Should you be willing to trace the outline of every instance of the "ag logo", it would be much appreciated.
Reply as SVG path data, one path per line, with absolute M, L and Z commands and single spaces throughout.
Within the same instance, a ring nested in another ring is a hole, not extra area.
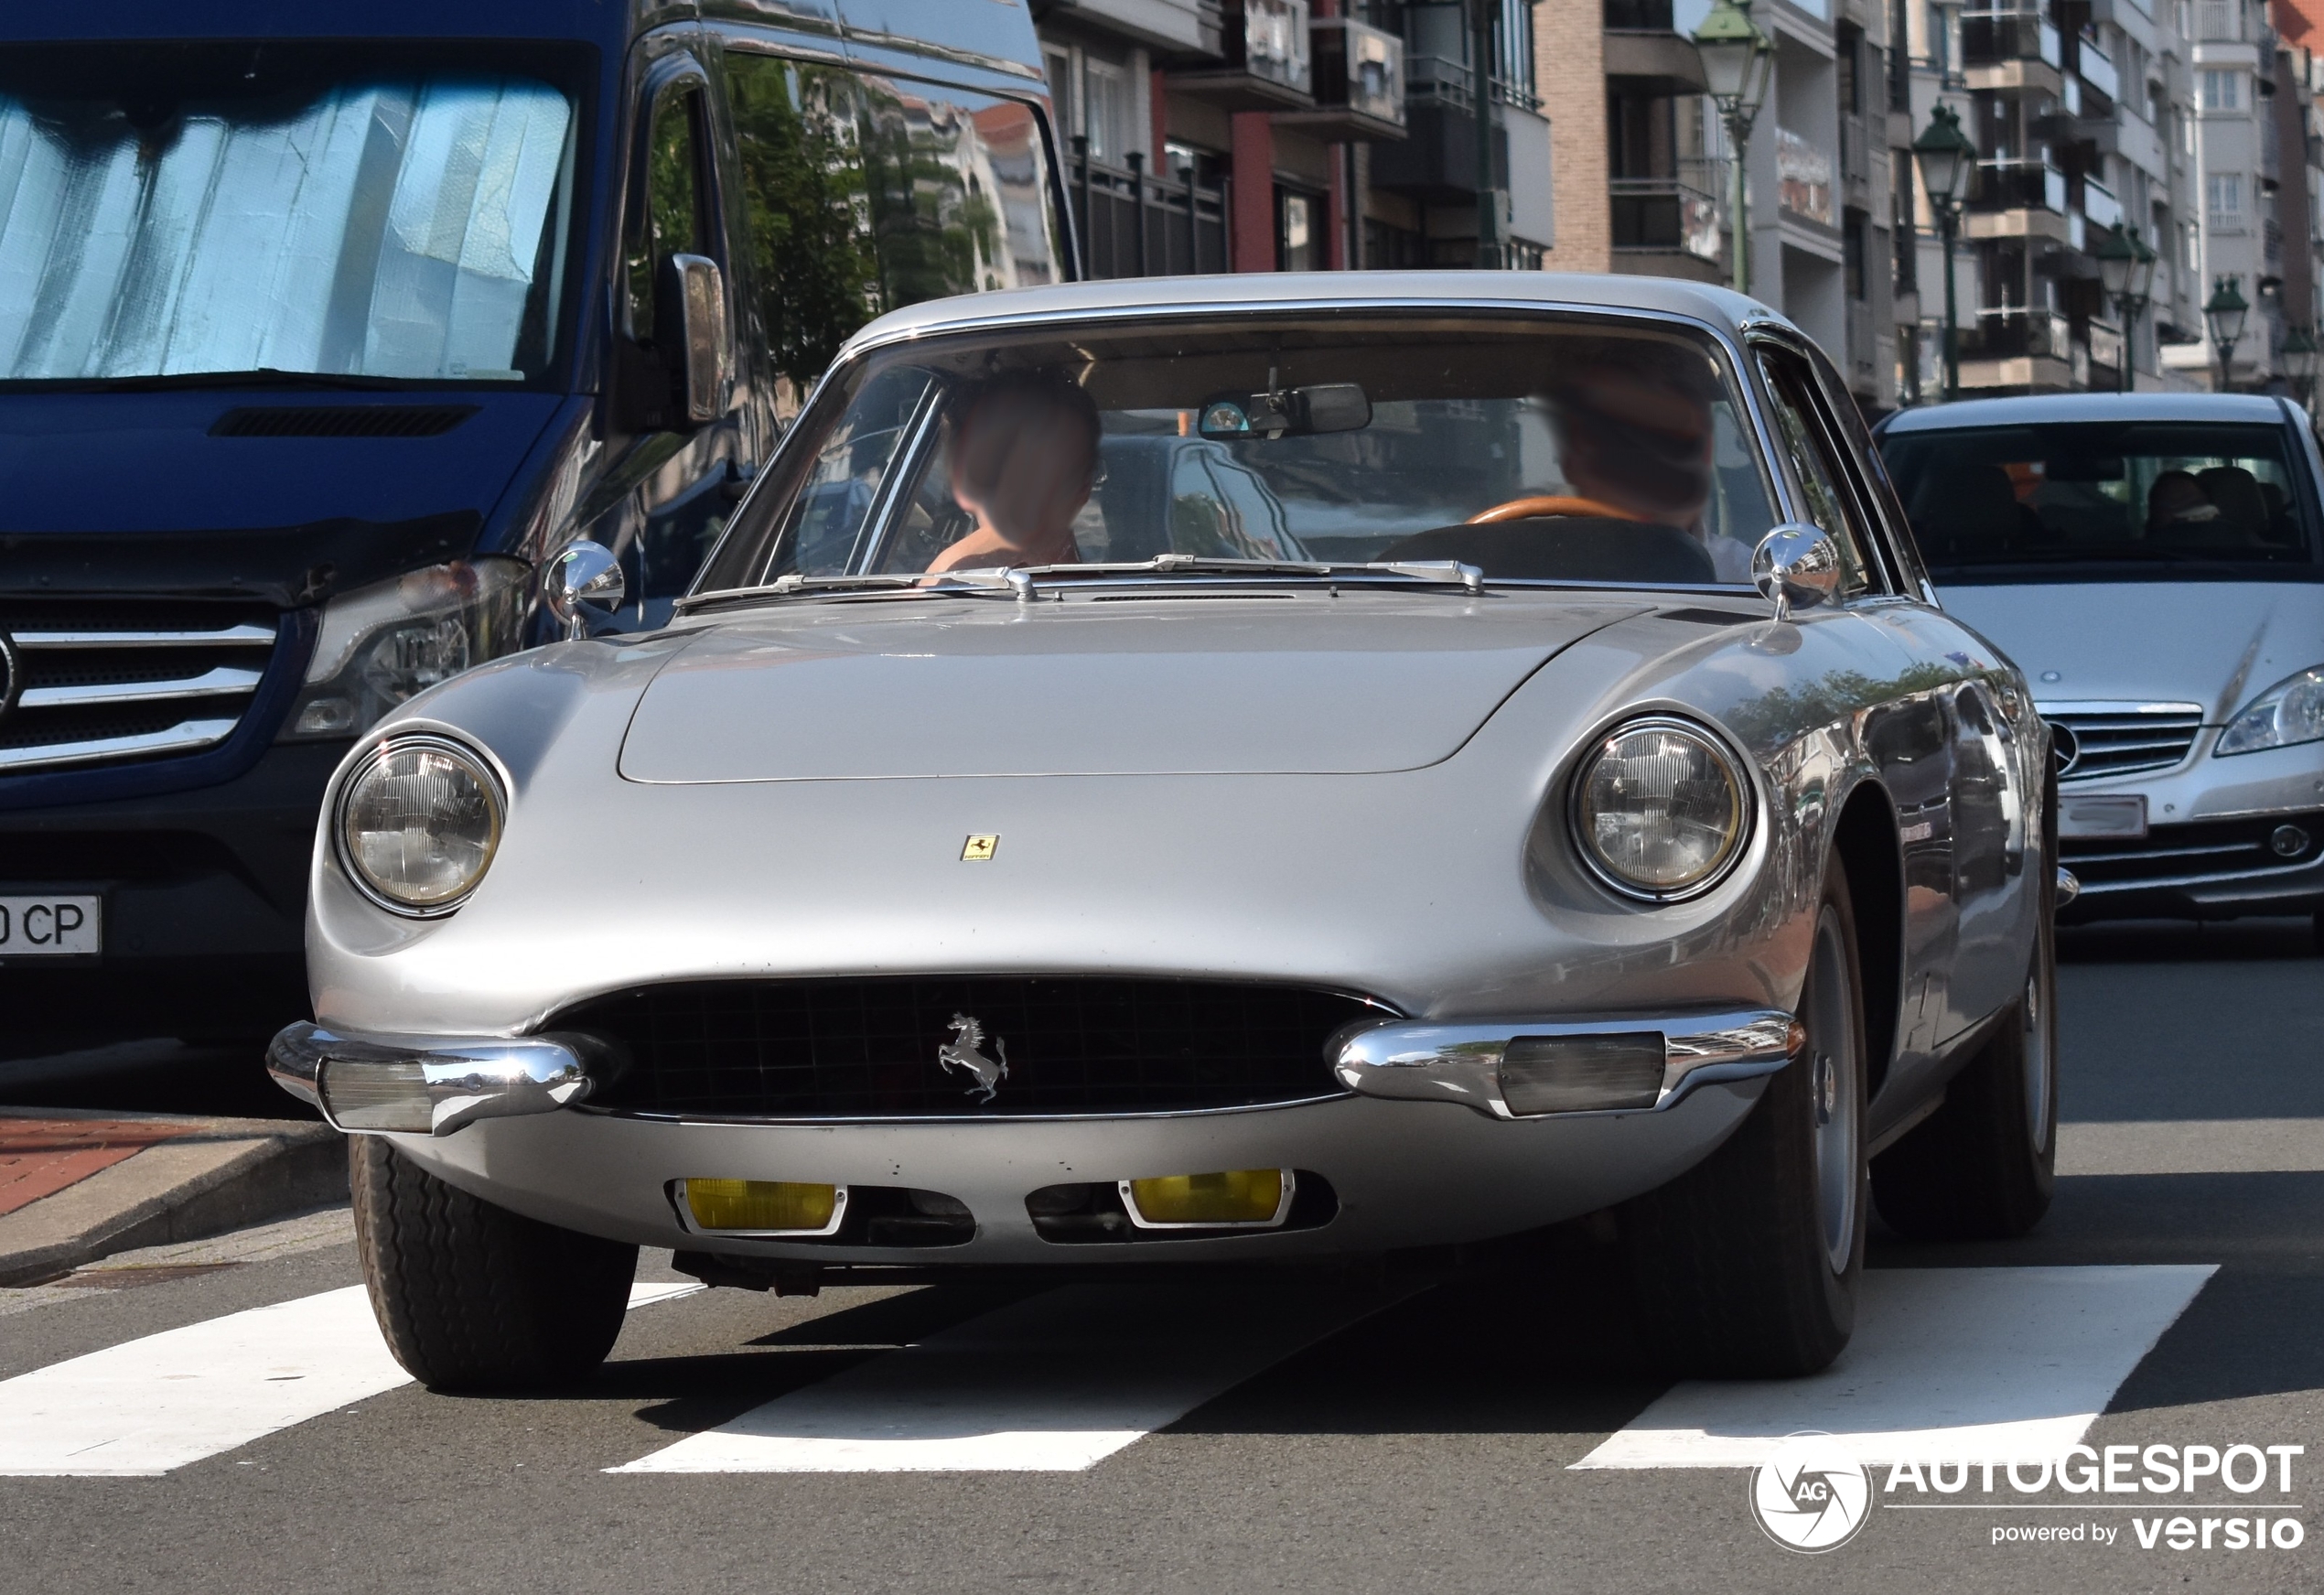
M 1830 1435 L 1810 1432 L 1786 1437 L 1751 1474 L 1750 1503 L 1755 1520 L 1773 1541 L 1785 1548 L 1807 1554 L 1826 1552 L 1854 1538 L 1869 1514 L 1870 1485 L 1865 1469 Z

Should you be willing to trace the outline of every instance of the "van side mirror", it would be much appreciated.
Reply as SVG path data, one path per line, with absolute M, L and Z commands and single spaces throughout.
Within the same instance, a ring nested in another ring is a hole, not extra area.
M 1797 522 L 1781 524 L 1770 530 L 1755 547 L 1751 566 L 1754 584 L 1773 604 L 1777 621 L 1788 621 L 1791 608 L 1809 609 L 1828 601 L 1839 591 L 1843 572 L 1837 546 L 1820 527 Z
M 717 419 L 726 413 L 731 383 L 733 348 L 722 273 L 715 263 L 704 255 L 679 253 L 667 258 L 659 321 L 666 314 L 674 323 L 674 337 L 663 336 L 672 346 L 677 368 L 672 372 L 686 426 L 696 426 Z
M 551 560 L 545 569 L 543 587 L 543 600 L 553 615 L 564 627 L 566 641 L 583 640 L 586 636 L 589 615 L 610 616 L 626 598 L 626 577 L 616 554 L 602 544 L 585 538 L 566 544 Z

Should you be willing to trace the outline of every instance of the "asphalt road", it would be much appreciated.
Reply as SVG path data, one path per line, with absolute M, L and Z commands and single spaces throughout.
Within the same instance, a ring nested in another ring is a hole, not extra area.
M 2062 984 L 2065 1164 L 2051 1217 L 2026 1241 L 1950 1249 L 1876 1243 L 1868 1296 L 1885 1303 L 1833 1377 L 1802 1385 L 1673 1390 L 1636 1362 L 1601 1251 L 1576 1234 L 1501 1274 L 1219 1302 L 969 1287 L 832 1291 L 812 1300 L 703 1291 L 636 1305 L 610 1364 L 584 1390 L 533 1400 L 447 1398 L 393 1381 L 346 1288 L 358 1280 L 343 1212 L 114 1262 L 56 1285 L 0 1294 L 0 1469 L 54 1453 L 93 1468 L 173 1399 L 175 1356 L 252 1380 L 173 1440 L 192 1457 L 153 1477 L 0 1477 L 0 1590 L 2315 1590 L 2324 1583 L 2324 964 L 2305 925 L 2073 936 Z M 1742 1467 L 1574 1465 L 1682 1454 L 1704 1411 L 1706 1434 L 1903 1426 L 1991 1441 L 2014 1425 L 2089 1425 L 2090 1447 L 2255 1448 L 2264 1484 L 2155 1492 L 2010 1488 L 1915 1489 L 1875 1466 L 1859 1533 L 1821 1557 L 1780 1549 L 1753 1521 Z M 898 1471 L 890 1428 L 967 1396 L 1000 1416 L 957 1428 L 947 1471 Z M 2231 1549 L 2227 1518 L 2267 1523 L 2268 1547 Z M 1093 1465 L 1028 1469 L 1082 1445 Z M 1157 1383 L 1134 1366 L 1149 1355 L 1171 1365 Z M 640 1280 L 677 1278 L 649 1256 Z M 1062 1415 L 1043 1386 L 1078 1393 Z

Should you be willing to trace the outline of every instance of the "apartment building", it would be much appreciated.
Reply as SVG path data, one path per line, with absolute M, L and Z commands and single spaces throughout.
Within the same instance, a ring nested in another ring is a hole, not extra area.
M 1537 267 L 1555 239 L 1550 125 L 1535 82 L 1533 0 L 1032 0 L 1052 89 L 1071 147 L 1065 153 L 1069 191 L 1091 269 L 1099 277 L 1198 272 L 1478 265 L 1481 211 L 1492 218 L 1483 264 Z
M 1892 148 L 1897 135 L 1885 86 L 1888 19 L 1878 5 L 1860 0 L 1759 0 L 1751 12 L 1778 51 L 1772 82 L 1743 154 L 1748 197 L 1746 241 L 1751 292 L 1796 321 L 1826 349 L 1868 411 L 1896 404 Z M 1537 78 L 1554 115 L 1558 239 L 1544 263 L 1555 267 L 1731 281 L 1734 225 L 1729 199 L 1733 152 L 1709 100 L 1691 37 L 1712 8 L 1708 0 L 1564 0 L 1537 12 Z

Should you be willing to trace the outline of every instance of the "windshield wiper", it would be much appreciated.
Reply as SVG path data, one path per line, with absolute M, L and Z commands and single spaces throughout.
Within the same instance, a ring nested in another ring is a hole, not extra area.
M 1018 573 L 997 569 L 981 569 L 937 574 L 866 574 L 810 577 L 792 573 L 766 584 L 690 595 L 676 601 L 674 611 L 684 614 L 712 605 L 778 598 L 805 594 L 857 591 L 921 591 L 939 596 L 964 591 L 1005 589 L 1018 584 L 1008 579 Z
M 441 383 L 415 379 L 295 372 L 269 367 L 245 371 L 204 372 L 181 372 L 101 378 L 18 379 L 5 384 L 9 387 L 35 387 L 50 391 L 134 392 L 206 388 L 237 389 L 283 387 L 350 391 L 398 391 L 425 386 L 469 386 L 468 379 L 447 379 Z
M 1011 574 L 1041 578 L 1076 577 L 1104 577 L 1126 575 L 1182 574 L 1237 576 L 1289 575 L 1322 578 L 1387 575 L 1429 584 L 1458 585 L 1471 592 L 1481 591 L 1483 574 L 1479 567 L 1451 561 L 1423 561 L 1360 563 L 1237 558 L 1167 553 L 1144 562 L 1030 566 Z

